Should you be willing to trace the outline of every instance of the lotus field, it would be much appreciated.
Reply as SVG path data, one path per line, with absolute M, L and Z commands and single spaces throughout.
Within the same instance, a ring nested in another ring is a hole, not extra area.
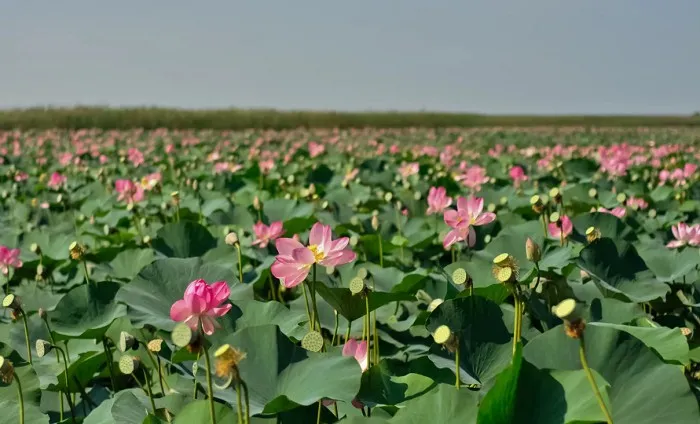
M 692 131 L 662 130 L 627 132 L 581 130 L 409 130 L 181 131 L 61 131 L 0 133 L 0 266 L 3 295 L 0 324 L 0 424 L 74 423 L 99 424 L 184 423 L 345 423 L 349 424 L 502 423 L 700 423 L 700 243 L 698 149 Z

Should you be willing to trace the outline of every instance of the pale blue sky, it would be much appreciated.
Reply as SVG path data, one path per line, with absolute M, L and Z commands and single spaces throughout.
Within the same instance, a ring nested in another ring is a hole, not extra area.
M 700 109 L 700 0 L 503 0 L 481 1 L 355 0 L 351 1 L 181 0 L 3 0 L 0 9 L 0 107 L 89 104 L 170 106 L 200 108 L 227 106 L 355 110 L 434 110 L 497 113 L 634 113 L 688 114 Z

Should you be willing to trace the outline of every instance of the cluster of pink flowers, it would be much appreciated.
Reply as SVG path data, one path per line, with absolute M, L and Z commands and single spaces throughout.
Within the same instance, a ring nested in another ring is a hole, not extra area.
M 690 226 L 682 222 L 672 226 L 672 233 L 676 239 L 668 243 L 666 247 L 673 248 L 678 248 L 686 245 L 693 246 L 700 246 L 700 224 L 695 224 Z
M 315 158 L 320 155 L 325 151 L 325 145 L 321 143 L 317 143 L 312 141 L 308 143 L 308 146 L 309 154 L 311 158 Z
M 144 176 L 141 180 L 141 186 L 144 190 L 149 191 L 155 188 L 162 180 L 162 176 L 160 172 L 155 172 Z
M 459 169 L 463 172 L 457 176 L 456 180 L 460 182 L 473 191 L 477 192 L 481 190 L 481 186 L 489 181 L 486 171 L 486 169 L 477 165 L 467 166 L 465 162 L 461 162 Z
M 144 163 L 145 161 L 143 153 L 138 149 L 134 148 L 130 148 L 128 151 L 128 158 L 134 167 L 137 167 Z
M 122 202 L 129 203 L 138 203 L 144 199 L 144 190 L 142 186 L 128 179 L 118 179 L 115 183 L 115 189 L 118 194 L 117 200 Z
M 272 274 L 287 288 L 295 287 L 305 280 L 314 264 L 326 266 L 339 266 L 355 260 L 356 254 L 351 250 L 346 248 L 349 243 L 349 237 L 342 237 L 333 241 L 330 227 L 317 222 L 311 229 L 309 237 L 309 245 L 305 246 L 294 238 L 280 238 L 276 240 L 277 255 L 271 269 Z
M 677 187 L 683 185 L 687 184 L 690 179 L 694 176 L 697 170 L 697 165 L 692 163 L 686 163 L 683 168 L 677 168 L 671 171 L 665 170 L 661 170 L 659 173 L 659 184 L 664 185 L 667 181 L 673 182 L 673 185 Z
M 0 246 L 0 271 L 5 275 L 9 275 L 9 268 L 22 268 L 23 262 L 19 259 L 20 251 L 18 248 L 12 249 L 5 246 Z
M 50 177 L 48 184 L 47 184 L 49 188 L 56 190 L 62 187 L 66 183 L 67 179 L 65 176 L 57 172 L 53 172 Z
M 513 182 L 515 187 L 518 188 L 522 182 L 527 181 L 529 177 L 525 173 L 524 169 L 520 166 L 514 166 L 509 170 L 509 175 Z
M 454 244 L 460 241 L 466 241 L 469 247 L 475 246 L 476 240 L 476 235 L 474 227 L 488 224 L 496 219 L 496 215 L 491 212 L 483 212 L 484 199 L 472 197 L 468 199 L 460 196 L 457 200 L 457 210 L 449 209 L 444 212 L 444 221 L 451 229 L 444 238 L 443 243 L 444 248 L 448 249 Z
M 639 198 L 632 196 L 631 197 L 627 199 L 627 206 L 631 207 L 632 208 L 636 208 L 640 210 L 644 210 L 648 208 L 648 204 L 643 198 Z

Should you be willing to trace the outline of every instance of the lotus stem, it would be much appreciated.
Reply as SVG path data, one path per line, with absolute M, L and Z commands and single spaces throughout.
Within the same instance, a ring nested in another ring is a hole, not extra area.
M 383 257 L 383 250 L 382 239 L 381 234 L 377 231 L 378 246 L 379 256 L 379 264 L 382 269 L 384 264 Z
M 345 342 L 347 342 L 349 340 L 351 332 L 352 321 L 348 319 L 348 326 L 346 330 L 345 337 Z
M 316 264 L 312 264 L 312 279 L 310 287 L 310 294 L 313 311 L 313 318 L 317 321 L 318 327 L 318 331 L 321 332 L 322 330 L 320 315 L 318 312 L 315 287 L 316 281 L 316 268 L 317 268 Z
M 164 397 L 166 394 L 164 388 L 164 381 L 162 373 L 162 367 L 160 358 L 157 354 L 156 357 L 158 371 L 160 389 Z
M 103 341 L 103 346 L 108 362 L 107 366 L 109 374 L 112 387 L 113 394 L 117 389 L 114 376 L 113 367 L 113 358 L 111 350 L 108 345 L 108 339 L 103 337 L 102 343 Z
M 242 398 L 242 389 L 240 380 L 237 380 L 236 385 L 236 392 L 237 408 L 237 412 L 238 424 L 244 424 L 242 407 L 243 409 Z
M 514 323 L 513 346 L 513 357 L 515 357 L 517 346 L 520 341 L 521 319 L 521 305 L 519 293 L 519 289 L 516 281 L 515 285 L 516 284 L 513 292 L 514 296 Z
M 19 422 L 20 424 L 24 424 L 25 422 L 25 411 L 24 400 L 21 383 L 20 379 L 16 372 L 13 371 L 14 375 L 14 380 L 16 381 L 17 385 L 17 390 L 19 402 L 20 410 L 20 418 Z
M 547 227 L 547 220 L 545 215 L 546 215 L 545 213 L 541 213 L 540 215 L 542 219 L 543 231 L 544 238 L 547 239 L 548 234 Z
M 460 350 L 459 339 L 456 344 L 455 357 L 455 373 L 456 377 L 455 386 L 457 390 L 459 390 L 461 386 L 460 379 Z
M 374 363 L 378 365 L 380 356 L 379 352 L 379 348 L 377 328 L 377 323 L 376 310 L 371 314 L 372 322 L 373 341 Z M 374 278 L 372 278 L 372 291 L 376 290 L 375 289 L 375 285 Z M 366 297 L 368 303 L 369 292 Z
M 608 424 L 613 424 L 612 416 L 609 411 L 605 403 L 599 390 L 596 382 L 587 361 L 585 353 L 585 345 L 583 332 L 579 339 L 579 354 L 581 363 L 584 370 L 591 386 L 600 408 L 605 416 Z
M 250 409 L 249 394 L 247 384 L 243 381 L 241 381 L 241 385 L 243 389 L 243 392 L 245 404 L 245 424 L 250 424 L 250 412 L 249 407 Z
M 213 388 L 212 384 L 211 367 L 209 353 L 206 345 L 203 346 L 206 368 L 206 376 L 209 401 L 210 416 L 211 420 L 211 424 L 216 424 L 215 410 L 214 405 Z
M 338 313 L 335 309 L 334 312 L 334 316 L 335 320 L 334 325 L 334 329 L 333 336 L 331 342 L 331 346 L 334 346 L 337 336 L 339 324 L 339 317 Z
M 195 400 L 197 400 L 198 385 L 195 374 L 193 374 L 194 383 L 193 398 Z M 201 351 L 198 351 L 196 360 L 197 364 L 201 356 Z
M 22 316 L 23 323 L 24 329 L 25 340 L 27 349 L 28 360 L 30 365 L 33 365 L 33 362 L 31 350 L 31 346 L 29 334 L 29 330 L 27 317 L 25 311 L 22 309 L 18 310 Z
M 242 269 L 242 257 L 240 243 L 236 243 L 235 246 L 237 251 L 238 267 L 238 274 L 240 283 L 242 284 L 244 283 Z
M 66 354 L 64 350 L 58 346 L 52 346 L 56 351 L 60 353 L 63 358 L 64 369 L 65 377 L 65 382 L 66 390 L 64 394 L 68 403 L 70 409 L 73 422 L 76 422 L 73 402 L 68 391 L 69 390 L 68 369 L 68 362 Z M 61 399 L 61 408 L 64 402 Z
M 366 334 L 367 346 L 367 352 L 368 364 L 374 362 L 372 357 L 370 355 L 370 347 L 371 333 L 370 318 L 370 314 L 368 294 L 366 292 L 365 297 L 365 306 L 366 310 L 365 319 Z
M 47 316 L 45 315 L 41 318 L 44 323 L 46 328 L 49 335 L 49 339 L 50 339 L 52 345 L 56 346 L 55 338 L 54 337 L 51 331 Z M 58 350 L 56 350 L 56 358 L 58 363 L 60 363 L 60 358 Z
M 321 419 L 323 403 L 322 400 L 319 400 L 318 403 L 317 415 L 316 424 L 320 424 L 321 423 Z
M 83 259 L 82 261 L 84 274 L 86 283 L 89 287 L 90 284 L 89 273 L 87 265 L 87 262 Z
M 144 371 L 145 384 L 146 388 L 150 401 L 154 416 L 155 414 L 156 416 L 156 411 L 157 409 L 155 403 L 151 386 L 151 379 L 150 379 L 148 371 Z
M 308 319 L 310 332 L 311 331 L 313 331 L 315 323 L 315 318 L 311 315 L 308 296 L 306 288 L 306 284 L 302 284 L 302 289 L 304 297 L 305 303 L 305 307 Z

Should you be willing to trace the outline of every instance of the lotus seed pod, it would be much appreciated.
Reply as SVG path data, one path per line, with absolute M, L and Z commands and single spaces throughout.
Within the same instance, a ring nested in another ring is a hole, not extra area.
M 692 329 L 691 329 L 687 327 L 683 327 L 680 329 L 683 336 L 690 338 L 691 337 L 693 332 Z
M 441 344 L 443 345 L 449 343 L 450 339 L 454 337 L 450 329 L 447 325 L 440 325 L 432 334 L 434 340 L 437 344 Z
M 371 226 L 374 231 L 377 231 L 379 228 L 379 221 L 377 215 L 373 215 L 371 219 Z
M 53 347 L 51 343 L 45 340 L 41 339 L 39 339 L 38 341 L 37 339 L 35 346 L 38 358 L 43 358 L 44 356 L 52 351 Z
M 560 203 L 562 199 L 561 192 L 557 187 L 553 188 L 549 191 L 549 197 L 553 199 L 556 203 Z
M 497 277 L 498 281 L 504 284 L 508 283 L 512 283 L 514 280 L 514 276 L 512 268 L 508 267 L 504 267 L 499 269 L 497 273 Z
M 9 294 L 4 297 L 2 304 L 3 307 L 6 308 L 15 310 L 19 310 L 20 308 L 20 302 L 18 297 L 13 294 Z
M 30 247 L 30 251 L 31 251 L 36 254 L 41 254 L 41 250 L 38 244 L 36 243 L 32 243 Z
M 149 235 L 145 235 L 143 238 L 143 244 L 149 244 L 151 241 L 151 237 Z
M 591 243 L 601 237 L 601 234 L 599 230 L 595 227 L 591 226 L 591 227 L 587 228 L 586 233 L 585 231 L 586 238 L 589 243 Z
M 492 238 L 490 234 L 488 234 L 484 236 L 484 243 L 487 244 L 491 242 Z
M 385 202 L 389 203 L 392 199 L 393 198 L 393 194 L 391 192 L 387 192 L 384 196 L 384 198 Z
M 147 347 L 149 351 L 156 353 L 160 352 L 162 349 L 163 339 L 157 338 L 148 342 Z
M 540 261 L 541 257 L 541 250 L 538 244 L 528 237 L 526 241 L 526 256 L 529 261 L 536 263 Z
M 560 302 L 560 303 L 553 307 L 553 311 L 557 317 L 565 321 L 571 322 L 576 321 L 581 318 L 580 313 L 580 309 L 575 299 L 568 298 Z
M 192 342 L 193 338 L 193 333 L 191 329 L 186 325 L 182 323 L 178 323 L 175 327 L 172 332 L 171 336 L 174 344 L 179 347 L 183 347 L 188 346 Z
M 349 286 L 350 290 L 353 295 L 355 295 L 359 294 L 363 292 L 365 288 L 365 284 L 363 279 L 358 277 L 355 277 L 350 281 Z
M 468 274 L 465 269 L 461 268 L 456 268 L 452 273 L 452 277 L 453 283 L 457 285 L 461 285 L 466 283 L 468 279 Z
M 433 311 L 445 301 L 442 299 L 436 298 L 438 299 L 435 299 L 428 305 L 427 310 L 428 312 L 432 312 Z
M 560 214 L 557 212 L 553 212 L 550 216 L 549 218 L 550 222 L 560 224 Z
M 137 357 L 129 355 L 124 355 L 120 358 L 118 367 L 121 372 L 126 375 L 131 374 L 135 371 L 140 367 L 140 359 Z
M 597 198 L 598 194 L 597 190 L 594 188 L 590 188 L 588 192 L 589 197 L 594 199 Z
M 230 246 L 234 246 L 239 243 L 239 239 L 236 233 L 234 232 L 230 232 L 226 235 L 225 239 L 225 243 Z
M 121 331 L 119 339 L 118 346 L 121 352 L 125 352 L 135 347 L 137 342 L 135 338 L 132 335 L 125 331 Z
M 506 253 L 503 253 L 498 255 L 493 259 L 493 263 L 496 265 L 501 266 L 507 266 L 507 265 L 509 261 L 509 257 L 510 255 Z
M 349 244 L 354 247 L 355 246 L 359 243 L 359 239 L 356 235 L 352 235 L 350 238 Z
M 624 193 L 619 193 L 616 197 L 617 201 L 622 204 L 623 204 L 626 202 L 627 198 L 626 194 Z
M 497 206 L 493 203 L 489 203 L 487 207 L 487 211 L 492 213 L 496 211 Z
M 135 207 L 133 203 L 129 202 L 126 207 L 127 211 L 133 211 L 134 207 Z
M 320 332 L 316 331 L 309 331 L 303 338 L 301 342 L 302 347 L 307 350 L 313 352 L 319 352 L 322 350 L 324 342 L 323 337 Z

